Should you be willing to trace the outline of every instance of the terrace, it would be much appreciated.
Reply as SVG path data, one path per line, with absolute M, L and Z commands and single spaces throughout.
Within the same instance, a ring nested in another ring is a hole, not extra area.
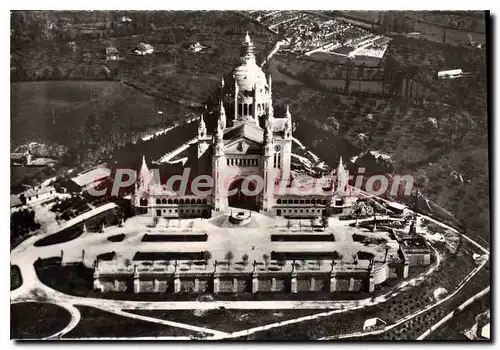
M 151 216 L 138 216 L 128 219 L 123 225 L 107 227 L 100 233 L 89 232 L 82 234 L 79 238 L 65 243 L 64 250 L 64 262 L 82 261 L 82 248 L 93 247 L 85 251 L 84 262 L 89 267 L 93 265 L 96 258 L 112 253 L 112 258 L 98 266 L 100 271 L 106 271 L 109 267 L 110 273 L 123 267 L 127 272 L 135 264 L 142 268 L 156 268 L 160 265 L 172 273 L 175 269 L 174 264 L 177 263 L 181 271 L 213 271 L 217 265 L 225 265 L 224 271 L 252 272 L 254 261 L 257 265 L 259 270 L 270 271 L 275 268 L 285 271 L 292 270 L 293 261 L 296 260 L 296 269 L 300 271 L 330 271 L 334 265 L 338 268 L 365 269 L 361 256 L 368 254 L 379 262 L 384 261 L 387 247 L 390 255 L 397 255 L 399 246 L 390 233 L 383 231 L 372 232 L 361 227 L 351 227 L 348 222 L 331 218 L 327 227 L 316 233 L 314 220 L 300 219 L 269 218 L 257 213 L 252 213 L 251 222 L 245 226 L 229 225 L 229 215 L 224 215 L 211 219 L 161 219 L 155 223 Z

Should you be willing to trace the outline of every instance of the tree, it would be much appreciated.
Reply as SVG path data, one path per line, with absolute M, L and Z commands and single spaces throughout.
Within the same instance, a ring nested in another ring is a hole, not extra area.
M 211 253 L 209 251 L 205 250 L 204 252 L 203 250 L 203 258 L 205 262 L 205 269 L 207 269 L 208 263 L 208 259 L 209 261 L 212 257 Z
M 318 269 L 320 269 L 323 264 L 324 261 L 320 258 L 318 258 L 317 261 Z
M 329 223 L 329 219 L 328 216 L 324 215 L 322 215 L 322 224 L 323 228 L 324 228 L 328 227 Z
M 233 251 L 228 251 L 225 256 L 226 261 L 227 259 L 228 265 L 228 269 L 229 271 L 233 258 L 234 260 L 234 256 L 232 252 Z
M 283 266 L 286 264 L 286 260 L 284 258 L 280 258 L 277 263 L 281 270 L 282 270 Z
M 247 266 L 248 264 L 249 257 L 246 253 L 242 256 L 242 260 L 244 264 L 244 266 Z
M 265 263 L 266 268 L 267 268 L 269 264 L 269 260 L 270 258 L 268 254 L 263 254 L 263 259 Z

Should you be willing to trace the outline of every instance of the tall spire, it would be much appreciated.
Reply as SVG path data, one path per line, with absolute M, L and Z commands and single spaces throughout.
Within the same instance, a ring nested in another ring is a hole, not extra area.
M 233 121 L 236 121 L 238 116 L 238 100 L 239 88 L 235 75 L 233 75 L 234 85 L 234 116 Z
M 219 123 L 220 123 L 222 128 L 224 129 L 225 128 L 227 124 L 226 123 L 226 115 L 224 107 L 222 100 L 220 102 L 220 106 Z
M 289 109 L 289 105 L 287 105 L 286 108 L 286 115 L 287 121 L 291 122 L 291 114 Z
M 342 156 L 340 156 L 339 163 L 336 170 L 337 186 L 337 191 L 341 192 L 346 190 L 347 188 L 349 175 L 344 166 L 343 159 L 342 161 Z
M 204 121 L 203 114 L 201 114 L 198 127 L 198 135 L 201 139 L 202 138 L 206 136 L 206 125 Z
M 139 181 L 136 182 L 136 183 L 141 189 L 146 190 L 145 185 L 145 179 L 149 176 L 149 172 L 150 172 L 145 159 L 145 158 L 144 154 L 142 158 L 142 164 L 139 173 Z
M 268 120 L 267 120 L 265 125 L 264 134 L 264 139 L 265 143 L 271 143 L 273 134 L 271 122 Z

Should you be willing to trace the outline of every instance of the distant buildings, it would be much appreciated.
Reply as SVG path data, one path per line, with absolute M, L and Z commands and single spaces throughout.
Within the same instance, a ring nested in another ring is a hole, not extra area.
M 113 46 L 111 46 L 106 48 L 106 60 L 118 60 L 119 58 L 119 52 L 117 48 Z
M 32 156 L 30 151 L 28 149 L 24 152 L 11 153 L 11 165 L 30 165 L 32 161 Z
M 144 56 L 142 55 L 152 54 L 154 51 L 154 49 L 152 45 L 144 43 L 141 43 L 137 45 L 137 47 L 133 50 L 134 54 Z
M 128 17 L 124 16 L 122 16 L 119 21 L 122 23 L 131 23 L 132 21 L 132 19 Z
M 468 74 L 463 72 L 462 69 L 452 69 L 454 70 L 450 70 L 440 71 L 438 73 L 438 78 L 441 79 L 451 79 L 460 78 Z
M 56 189 L 52 186 L 48 186 L 46 187 L 35 187 L 28 190 L 21 194 L 20 197 L 24 204 L 29 206 L 32 205 L 37 204 L 48 201 L 56 197 Z
M 198 52 L 202 51 L 206 47 L 202 45 L 198 42 L 197 42 L 194 44 L 190 45 L 189 50 L 193 52 Z

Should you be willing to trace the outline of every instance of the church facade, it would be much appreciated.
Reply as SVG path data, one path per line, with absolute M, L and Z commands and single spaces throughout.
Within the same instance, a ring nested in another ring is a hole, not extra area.
M 136 212 L 169 218 L 202 216 L 207 217 L 227 212 L 233 208 L 244 208 L 265 213 L 272 216 L 305 217 L 313 218 L 340 212 L 351 205 L 356 199 L 346 182 L 348 176 L 341 159 L 337 168 L 331 172 L 332 176 L 309 178 L 309 183 L 300 182 L 306 174 L 296 171 L 292 165 L 293 150 L 296 145 L 293 135 L 292 115 L 287 105 L 285 115 L 274 116 L 271 75 L 267 76 L 256 61 L 253 42 L 247 33 L 242 45 L 241 64 L 232 70 L 232 79 L 227 82 L 231 89 L 232 105 L 228 109 L 235 112 L 227 114 L 222 97 L 226 81 L 222 80 L 221 98 L 216 126 L 213 132 L 208 132 L 203 114 L 200 118 L 196 137 L 189 142 L 162 158 L 166 161 L 182 161 L 184 166 L 190 166 L 191 175 L 202 174 L 211 176 L 211 190 L 202 195 L 191 193 L 181 193 L 166 187 L 154 194 L 143 181 L 150 171 L 144 159 L 139 175 L 133 201 Z M 334 189 L 341 183 L 343 188 L 342 194 Z

